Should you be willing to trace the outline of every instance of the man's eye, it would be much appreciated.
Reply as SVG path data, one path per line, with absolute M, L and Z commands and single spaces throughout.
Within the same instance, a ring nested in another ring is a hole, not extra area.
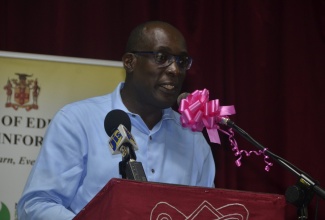
M 168 55 L 163 53 L 157 53 L 155 56 L 155 60 L 158 64 L 162 64 L 166 62 L 168 59 Z
M 180 57 L 179 60 L 179 64 L 183 66 L 186 66 L 187 65 L 189 61 L 188 57 Z

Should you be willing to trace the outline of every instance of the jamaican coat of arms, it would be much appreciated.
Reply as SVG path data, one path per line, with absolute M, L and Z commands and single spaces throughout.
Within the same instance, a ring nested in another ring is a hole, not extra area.
M 32 109 L 38 109 L 38 106 L 37 101 L 40 91 L 40 87 L 39 87 L 37 79 L 27 79 L 32 76 L 32 75 L 21 73 L 16 73 L 17 76 L 18 74 L 18 79 L 9 79 L 8 78 L 7 83 L 4 87 L 6 91 L 7 98 L 6 102 L 5 107 L 9 108 L 11 107 L 15 109 L 16 110 L 19 108 L 24 108 L 28 111 Z

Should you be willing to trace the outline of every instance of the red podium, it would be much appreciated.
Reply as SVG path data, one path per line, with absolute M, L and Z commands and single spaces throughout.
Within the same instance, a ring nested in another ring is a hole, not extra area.
M 253 219 L 264 220 L 285 219 L 285 199 L 282 195 L 259 193 L 240 191 L 199 187 L 192 187 L 176 185 L 133 181 L 121 179 L 112 179 L 106 185 L 85 207 L 73 220 L 90 220 L 94 219 L 99 220 L 103 219 L 108 220 L 140 219 L 157 220 L 240 220 Z

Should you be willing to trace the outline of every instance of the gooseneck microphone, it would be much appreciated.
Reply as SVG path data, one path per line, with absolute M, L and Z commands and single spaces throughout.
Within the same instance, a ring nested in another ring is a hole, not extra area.
M 106 116 L 104 122 L 104 127 L 107 134 L 110 138 L 109 143 L 110 150 L 113 155 L 121 153 L 122 155 L 122 160 L 119 164 L 119 172 L 124 179 L 128 179 L 142 181 L 147 181 L 147 179 L 143 167 L 141 163 L 136 161 L 136 157 L 135 150 L 139 150 L 135 140 L 130 132 L 131 128 L 131 122 L 129 117 L 123 110 L 116 109 L 109 112 Z
M 181 102 L 182 99 L 186 99 L 189 94 L 190 96 L 190 93 L 184 92 L 185 93 L 181 93 L 178 97 L 177 100 L 177 105 L 179 106 Z
M 298 210 L 299 219 L 307 219 L 308 216 L 307 211 L 307 206 L 310 202 L 315 192 L 320 198 L 325 199 L 325 190 L 320 187 L 318 181 L 314 179 L 306 173 L 295 166 L 288 161 L 284 159 L 273 153 L 266 148 L 254 139 L 246 132 L 227 117 L 218 117 L 217 123 L 224 125 L 231 128 L 248 141 L 258 148 L 263 152 L 292 173 L 298 177 L 297 184 L 288 188 L 285 194 L 286 201 L 297 206 Z M 185 92 L 180 94 L 177 100 L 178 105 L 180 105 L 182 99 L 185 99 L 190 94 Z

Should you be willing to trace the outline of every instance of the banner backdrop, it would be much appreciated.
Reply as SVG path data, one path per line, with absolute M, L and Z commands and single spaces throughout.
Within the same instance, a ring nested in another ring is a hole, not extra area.
M 30 54 L 3 52 L 0 51 L 0 220 L 12 220 L 17 219 L 16 214 L 16 206 L 30 171 L 34 163 L 42 144 L 43 136 L 49 123 L 56 112 L 67 103 L 111 92 L 116 87 L 118 83 L 124 80 L 125 76 L 121 62 L 86 59 Z

